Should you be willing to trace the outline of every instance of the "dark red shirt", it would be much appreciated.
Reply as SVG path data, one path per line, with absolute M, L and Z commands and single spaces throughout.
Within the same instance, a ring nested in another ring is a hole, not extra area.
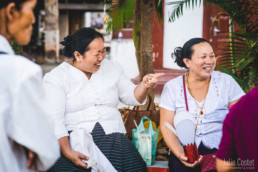
M 238 166 L 242 166 L 243 171 L 258 171 L 258 88 L 254 88 L 239 100 L 230 110 L 224 121 L 223 126 L 223 134 L 219 149 L 217 152 L 217 158 L 234 163 Z

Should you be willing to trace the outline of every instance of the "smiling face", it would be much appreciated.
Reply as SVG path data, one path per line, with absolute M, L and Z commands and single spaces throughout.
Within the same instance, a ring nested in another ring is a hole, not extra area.
M 216 65 L 216 57 L 211 46 L 207 42 L 203 42 L 192 46 L 193 54 L 192 53 L 191 59 L 184 58 L 184 61 L 189 70 L 190 75 L 191 75 L 197 79 L 201 79 L 201 80 L 209 78 Z
M 8 17 L 7 32 L 8 30 L 9 41 L 13 41 L 20 45 L 25 45 L 29 43 L 30 41 L 33 27 L 32 26 L 35 22 L 35 17 L 33 11 L 36 5 L 37 1 L 35 0 L 27 0 L 21 5 L 21 9 L 19 11 L 13 2 L 9 4 L 6 9 L 9 7 L 10 12 L 7 17 Z
M 106 50 L 104 46 L 104 42 L 103 42 L 102 38 L 96 38 L 88 45 L 89 50 L 88 50 L 83 54 L 85 55 L 80 55 L 77 51 L 74 53 L 76 60 L 77 65 L 76 66 L 81 70 L 86 73 L 93 73 L 98 71 L 101 65 L 101 63 L 105 57 L 106 53 Z

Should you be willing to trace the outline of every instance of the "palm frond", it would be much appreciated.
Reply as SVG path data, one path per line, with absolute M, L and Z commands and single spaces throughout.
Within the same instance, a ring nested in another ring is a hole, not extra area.
M 108 30 L 111 31 L 111 30 L 116 31 L 125 27 L 129 24 L 132 19 L 133 21 L 135 2 L 136 4 L 136 0 L 106 0 L 103 2 L 110 5 L 110 9 L 108 9 L 110 17 L 112 18 L 108 21 Z M 154 0 L 155 12 L 154 14 L 157 16 L 159 22 L 161 23 L 163 20 L 163 7 L 162 0 Z
M 239 0 L 203 0 L 205 5 L 217 5 L 223 9 L 240 27 L 241 28 L 245 28 L 249 29 L 249 27 L 253 27 L 254 24 L 249 22 L 257 12 L 257 9 L 255 9 L 255 5 L 253 5 L 258 3 L 254 0 L 247 1 Z M 195 7 L 193 6 L 201 5 L 203 1 L 199 0 L 182 0 L 180 1 L 175 1 L 166 3 L 166 5 L 171 5 L 172 12 L 169 13 L 169 22 L 173 22 L 178 18 L 183 15 L 183 6 L 187 7 L 185 8 L 190 8 L 191 4 L 193 9 Z
M 169 22 L 173 22 L 178 18 L 183 15 L 183 7 L 185 6 L 186 8 L 190 8 L 191 4 L 193 9 L 194 7 L 194 6 L 199 4 L 200 6 L 201 4 L 201 0 L 182 0 L 180 1 L 175 1 L 166 3 L 166 5 L 172 5 L 172 9 L 173 9 L 171 13 L 169 13 Z
M 154 13 L 158 19 L 159 22 L 161 23 L 163 20 L 163 3 L 162 2 L 164 1 L 160 0 L 154 0 L 154 4 L 155 8 Z
M 229 40 L 234 41 L 234 46 L 232 46 L 231 42 L 229 42 L 221 55 L 220 60 L 220 64 L 218 68 L 234 77 L 245 91 L 249 91 L 254 85 L 254 84 L 257 80 L 258 76 L 258 46 L 256 41 L 257 37 L 258 36 L 254 33 L 241 33 L 233 32 L 229 38 Z
M 125 25 L 128 25 L 131 19 L 132 20 L 133 20 L 134 8 L 135 0 L 116 0 L 114 1 L 110 0 L 106 0 L 105 2 L 106 4 L 110 4 L 110 9 L 108 9 L 109 13 L 109 14 L 111 17 L 111 18 L 108 23 L 108 29 L 115 31 L 116 31 L 125 27 Z

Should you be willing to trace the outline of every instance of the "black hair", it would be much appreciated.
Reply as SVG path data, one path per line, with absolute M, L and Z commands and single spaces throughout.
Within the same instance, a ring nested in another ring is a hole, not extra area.
M 177 47 L 175 48 L 173 53 L 171 55 L 172 58 L 175 59 L 175 63 L 176 62 L 178 66 L 182 67 L 187 68 L 183 60 L 184 58 L 191 59 L 192 53 L 193 55 L 193 51 L 192 47 L 197 44 L 204 42 L 206 42 L 210 44 L 208 41 L 202 38 L 193 38 L 189 40 L 182 46 L 184 47 Z
M 14 2 L 16 7 L 19 11 L 20 10 L 23 3 L 29 0 L 0 0 L 0 9 L 4 8 L 5 7 L 9 4 L 13 2 L 13 4 Z
M 95 30 L 95 29 L 87 27 L 88 28 L 82 28 L 76 31 L 72 36 L 68 36 L 63 39 L 65 40 L 59 43 L 64 46 L 63 51 L 63 55 L 70 58 L 72 57 L 74 61 L 75 60 L 74 53 L 76 51 L 83 55 L 88 49 L 89 51 L 89 44 L 96 38 L 100 38 L 104 41 L 103 35 Z

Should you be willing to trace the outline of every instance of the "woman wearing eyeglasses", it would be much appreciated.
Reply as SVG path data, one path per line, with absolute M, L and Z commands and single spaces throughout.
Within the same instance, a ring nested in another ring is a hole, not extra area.
M 140 155 L 129 140 L 124 135 L 126 132 L 121 116 L 117 108 L 119 101 L 129 105 L 139 105 L 144 103 L 148 89 L 154 87 L 158 81 L 157 78 L 164 74 L 149 74 L 144 77 L 142 82 L 137 86 L 132 83 L 125 75 L 121 67 L 117 64 L 109 60 L 105 59 L 106 51 L 104 47 L 104 42 L 103 35 L 91 28 L 82 28 L 77 31 L 71 36 L 67 36 L 61 44 L 64 45 L 64 55 L 71 58 L 69 62 L 64 62 L 50 72 L 45 75 L 43 83 L 48 96 L 49 106 L 49 111 L 55 123 L 56 135 L 61 146 L 62 157 L 52 169 L 52 171 L 78 170 L 83 168 L 87 168 L 87 164 L 81 160 L 86 160 L 92 158 L 77 151 L 72 150 L 69 141 L 69 134 L 79 128 L 82 128 L 91 134 L 95 143 L 115 168 L 118 171 L 146 171 L 146 165 Z

